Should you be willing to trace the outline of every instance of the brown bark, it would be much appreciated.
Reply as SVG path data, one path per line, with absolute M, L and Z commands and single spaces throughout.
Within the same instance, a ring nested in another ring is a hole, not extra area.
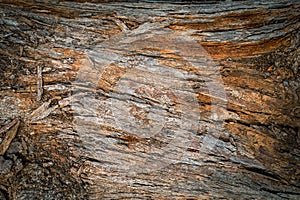
M 145 1 L 137 3 L 94 1 L 24 1 L 0 0 L 0 131 L 1 135 L 0 178 L 0 198 L 15 199 L 172 199 L 300 199 L 299 159 L 300 125 L 299 29 L 300 5 L 298 1 L 280 1 L 202 2 L 198 3 Z

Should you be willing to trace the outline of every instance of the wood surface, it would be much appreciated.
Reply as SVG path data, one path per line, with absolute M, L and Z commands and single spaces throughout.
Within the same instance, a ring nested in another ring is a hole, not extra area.
M 114 1 L 94 0 L 90 1 L 0 0 L 0 194 L 0 199 L 300 199 L 300 120 L 300 78 L 299 73 L 300 4 L 298 0 L 242 1 Z

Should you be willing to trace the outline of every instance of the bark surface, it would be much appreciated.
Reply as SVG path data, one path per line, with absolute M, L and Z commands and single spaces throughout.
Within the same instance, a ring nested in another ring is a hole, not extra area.
M 0 189 L 0 199 L 214 199 L 300 199 L 300 148 L 300 103 L 299 49 L 300 27 L 300 1 L 271 0 L 267 2 L 255 1 L 208 1 L 188 3 L 184 1 L 146 1 L 126 3 L 122 1 L 84 1 L 0 0 Z

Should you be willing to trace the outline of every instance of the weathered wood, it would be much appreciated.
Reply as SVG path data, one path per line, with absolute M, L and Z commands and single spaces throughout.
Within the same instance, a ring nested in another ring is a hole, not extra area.
M 0 124 L 4 126 L 17 117 L 21 121 L 18 134 L 0 159 L 0 198 L 15 199 L 169 199 L 241 199 L 300 199 L 299 153 L 300 133 L 299 125 L 300 96 L 299 55 L 300 3 L 296 1 L 238 1 L 187 3 L 180 1 L 161 2 L 155 1 L 131 2 L 116 1 L 112 2 L 98 1 L 54 1 L 0 0 Z
M 3 140 L 1 141 L 0 148 L 0 155 L 2 156 L 6 152 L 10 145 L 12 141 L 15 137 L 18 130 L 19 124 L 20 124 L 19 120 L 16 119 L 2 128 L 0 130 L 0 135 L 2 131 L 4 134 L 5 133 L 5 136 Z M 5 132 L 4 130 L 7 130 L 6 133 Z

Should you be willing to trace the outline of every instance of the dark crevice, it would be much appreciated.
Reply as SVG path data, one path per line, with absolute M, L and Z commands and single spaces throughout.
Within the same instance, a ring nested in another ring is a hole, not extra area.
M 3 197 L 4 199 L 2 200 L 9 200 L 10 198 L 9 199 L 9 194 L 6 190 L 2 189 L 2 185 L 0 185 L 0 198 Z
M 277 175 L 267 171 L 266 169 L 259 168 L 255 167 L 242 165 L 242 168 L 247 170 L 251 172 L 252 172 L 268 177 L 279 181 L 280 179 L 281 181 L 281 177 Z

